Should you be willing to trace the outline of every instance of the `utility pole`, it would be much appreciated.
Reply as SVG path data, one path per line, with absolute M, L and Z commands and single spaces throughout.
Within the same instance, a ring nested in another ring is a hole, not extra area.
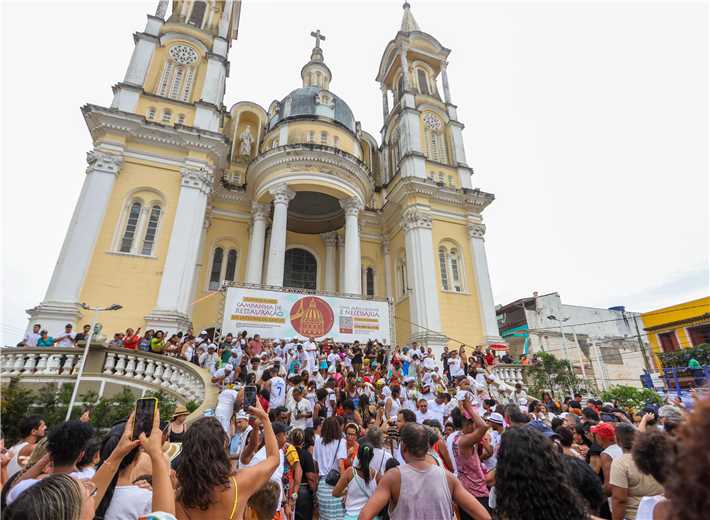
M 643 359 L 646 370 L 650 373 L 653 371 L 650 365 L 645 346 L 642 340 L 640 332 L 637 321 L 637 316 L 634 312 L 633 319 L 634 323 L 637 334 L 637 337 L 640 349 Z

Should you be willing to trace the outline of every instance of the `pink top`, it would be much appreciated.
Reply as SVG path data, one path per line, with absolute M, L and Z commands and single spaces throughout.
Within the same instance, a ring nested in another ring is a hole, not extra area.
M 484 473 L 478 453 L 475 447 L 472 451 L 472 455 L 468 457 L 464 457 L 460 454 L 459 443 L 461 437 L 460 435 L 453 441 L 453 452 L 458 472 L 458 477 L 464 488 L 476 497 L 485 497 L 489 496 L 489 491 L 486 485 Z

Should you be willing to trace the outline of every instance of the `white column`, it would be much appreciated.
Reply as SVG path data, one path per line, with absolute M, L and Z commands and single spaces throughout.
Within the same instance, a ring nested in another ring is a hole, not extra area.
M 442 85 L 443 85 L 445 104 L 451 104 L 451 96 L 449 84 L 448 80 L 447 69 L 448 62 L 444 61 L 441 62 L 441 69 Z
M 336 250 L 338 239 L 337 232 L 333 231 L 331 232 L 321 234 L 321 237 L 325 245 L 325 290 L 329 292 L 336 292 L 336 273 L 337 269 L 336 262 Z
M 203 229 L 207 199 L 212 190 L 213 176 L 202 164 L 188 163 L 181 170 L 181 187 L 167 255 L 163 271 L 156 307 L 146 318 L 148 328 L 160 328 L 171 333 L 180 330 L 186 329 L 189 325 L 190 296 L 199 249 L 199 240 L 194 238 L 199 236 Z
M 30 311 L 31 318 L 28 327 L 37 321 L 52 334 L 60 332 L 66 323 L 75 323 L 79 316 L 78 304 L 81 290 L 94 250 L 116 179 L 123 161 L 123 157 L 94 149 L 87 154 L 88 165 L 84 182 L 44 299 L 40 306 Z
M 251 234 L 247 261 L 245 283 L 260 284 L 262 280 L 262 268 L 264 260 L 265 234 L 270 211 L 270 205 L 256 202 L 252 203 L 252 219 Z
M 392 276 L 391 265 L 390 246 L 390 242 L 385 238 L 383 238 L 382 246 L 384 263 L 384 272 L 386 292 L 386 297 L 389 299 L 393 299 L 394 293 L 393 289 Z
M 434 262 L 434 252 L 432 230 L 432 218 L 425 208 L 410 207 L 403 213 L 402 224 L 405 231 L 405 245 L 408 279 L 410 291 L 410 316 L 413 323 L 411 340 L 416 340 L 431 346 L 435 354 L 435 359 L 438 360 L 446 340 L 441 333 L 441 323 L 438 296 L 439 291 Z
M 269 191 L 273 196 L 274 211 L 273 216 L 270 249 L 269 247 L 268 258 L 266 285 L 282 286 L 283 282 L 286 242 L 288 204 L 295 196 L 295 192 L 291 191 L 285 183 L 276 186 Z
M 338 246 L 338 289 L 340 293 L 344 293 L 344 289 L 345 281 L 344 283 L 345 261 L 345 241 L 344 236 L 339 234 L 337 248 Z
M 136 42 L 130 62 L 125 76 L 124 77 L 124 82 L 142 87 L 155 50 L 159 42 L 157 37 L 144 33 L 136 34 Z
M 361 265 L 360 242 L 358 220 L 359 213 L 363 207 L 362 202 L 356 197 L 339 201 L 345 212 L 345 236 L 344 259 L 344 285 L 343 292 L 349 294 L 361 294 Z
M 471 223 L 468 226 L 476 285 L 478 295 L 480 312 L 484 338 L 486 342 L 491 343 L 502 341 L 499 334 L 495 310 L 495 306 L 491 286 L 484 241 L 484 236 L 486 228 L 484 224 L 478 223 Z

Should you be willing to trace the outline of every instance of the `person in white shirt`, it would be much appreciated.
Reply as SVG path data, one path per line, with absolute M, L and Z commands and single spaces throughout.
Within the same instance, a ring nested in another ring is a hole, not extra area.
M 428 401 L 428 409 L 432 419 L 438 420 L 442 427 L 446 424 L 446 421 L 449 415 L 449 408 L 447 404 L 446 399 L 445 393 L 441 392 L 437 394 L 436 399 Z
M 73 327 L 71 324 L 66 324 L 64 333 L 58 335 L 55 339 L 55 345 L 59 347 L 64 347 L 66 348 L 74 346 L 76 334 L 72 331 Z
M 291 427 L 296 428 L 305 429 L 313 424 L 312 420 L 313 412 L 313 408 L 309 400 L 303 398 L 303 387 L 297 387 L 293 389 L 292 395 L 293 399 L 289 405 L 288 409 L 291 415 Z
M 452 378 L 463 377 L 464 375 L 464 371 L 461 364 L 461 360 L 457 352 L 454 350 L 449 353 L 448 363 L 449 367 L 449 371 Z
M 22 341 L 22 345 L 28 347 L 36 347 L 39 339 L 41 337 L 39 333 L 41 329 L 41 324 L 34 324 L 32 330 L 33 331 L 28 331 L 24 336 Z
M 231 431 L 231 418 L 234 413 L 234 408 L 238 395 L 237 390 L 231 389 L 225 389 L 220 392 L 215 410 L 215 416 L 222 426 L 227 435 L 230 435 Z
M 219 357 L 216 352 L 217 348 L 215 344 L 209 344 L 207 350 L 207 352 L 203 352 L 199 357 L 199 365 L 203 368 L 207 369 L 213 377 L 217 369 L 217 366 L 219 362 Z
M 317 360 L 316 358 L 318 349 L 313 337 L 309 337 L 307 341 L 303 343 L 304 349 L 307 355 L 308 372 L 311 373 L 317 371 Z
M 424 420 L 428 420 L 435 419 L 434 415 L 428 410 L 428 401 L 425 399 L 420 399 L 418 402 L 418 408 L 415 413 L 416 417 L 416 423 L 422 424 Z
M 283 378 L 276 374 L 279 371 L 272 368 L 270 371 L 271 376 L 264 387 L 270 392 L 269 403 L 269 407 L 274 408 L 285 405 L 286 399 L 286 384 Z

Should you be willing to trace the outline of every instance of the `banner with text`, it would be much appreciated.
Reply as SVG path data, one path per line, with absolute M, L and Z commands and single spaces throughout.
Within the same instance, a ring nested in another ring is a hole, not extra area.
M 247 329 L 249 337 L 258 334 L 265 338 L 331 338 L 339 342 L 351 343 L 357 340 L 364 343 L 370 339 L 378 339 L 386 344 L 390 343 L 390 317 L 389 306 L 386 301 L 379 301 L 301 294 L 268 290 L 231 287 L 226 289 L 222 334 L 231 333 L 235 335 Z

